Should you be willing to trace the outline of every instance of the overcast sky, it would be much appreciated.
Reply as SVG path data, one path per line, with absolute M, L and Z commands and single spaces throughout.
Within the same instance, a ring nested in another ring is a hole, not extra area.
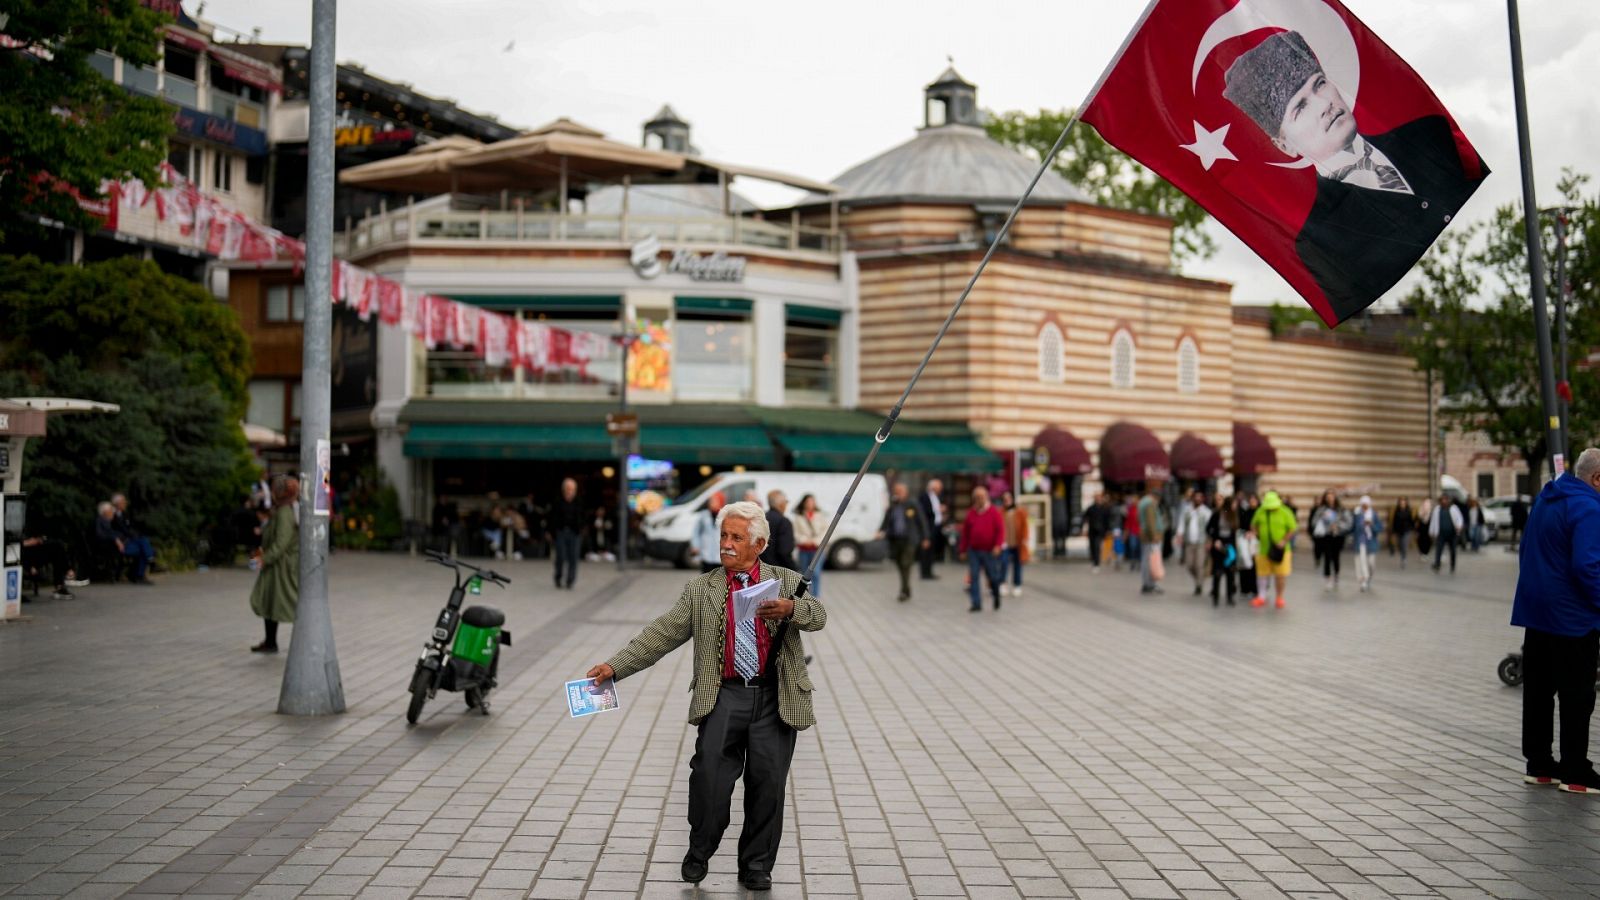
M 669 4 L 651 0 L 551 3 L 502 0 L 341 0 L 338 23 L 338 58 L 520 127 L 534 127 L 564 114 L 623 141 L 638 142 L 641 124 L 666 102 L 693 124 L 693 142 L 709 157 L 827 179 L 913 136 L 922 116 L 922 90 L 953 57 L 958 71 L 978 86 L 980 106 L 993 110 L 1077 106 L 1109 61 L 1145 5 L 1142 0 L 971 3 L 967 0 L 761 2 L 714 0 Z M 1459 218 L 1474 221 L 1520 195 L 1505 5 L 1497 0 L 1345 0 L 1347 6 L 1428 80 L 1494 172 Z M 1538 194 L 1542 206 L 1556 202 L 1555 183 L 1564 166 L 1600 175 L 1600 15 L 1593 0 L 1523 0 L 1521 12 Z M 311 0 L 207 0 L 203 18 L 243 33 L 259 26 L 264 41 L 305 43 L 310 32 Z M 1216 227 L 1221 252 L 1210 261 L 1188 265 L 1187 273 L 1233 281 L 1235 302 L 1299 301 L 1290 288 L 1231 235 Z M 740 182 L 740 190 L 762 203 L 780 203 L 794 195 Z

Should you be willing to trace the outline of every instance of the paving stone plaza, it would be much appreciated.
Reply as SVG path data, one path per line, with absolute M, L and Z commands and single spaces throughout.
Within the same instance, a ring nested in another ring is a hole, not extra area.
M 1285 611 L 1210 607 L 1174 565 L 1165 597 L 1140 598 L 1135 575 L 1049 565 L 1030 567 L 1025 595 L 969 615 L 955 566 L 900 605 L 886 566 L 826 576 L 827 630 L 807 637 L 819 724 L 798 739 L 773 897 L 1594 897 L 1600 889 L 1600 802 L 1520 783 L 1519 692 L 1495 679 L 1495 664 L 1520 638 L 1507 624 L 1516 561 L 1496 545 L 1444 577 L 1385 558 L 1373 593 L 1326 592 L 1304 555 Z M 348 713 L 320 720 L 274 714 L 284 659 L 247 653 L 260 632 L 246 605 L 252 574 L 242 568 L 158 577 L 156 587 L 91 585 L 74 601 L 30 604 L 30 622 L 0 626 L 0 894 L 15 896 L 695 897 L 740 895 L 733 859 L 740 813 L 699 889 L 677 880 L 687 837 L 689 651 L 621 683 L 622 711 L 571 721 L 560 688 L 620 646 L 678 595 L 687 573 L 586 563 L 574 592 L 551 591 L 548 562 L 505 563 L 514 585 L 498 597 L 514 636 L 488 718 L 467 712 L 458 695 L 441 694 L 410 729 L 403 722 L 411 663 L 451 582 L 448 571 L 400 556 L 338 554 L 331 559 L 334 617 Z

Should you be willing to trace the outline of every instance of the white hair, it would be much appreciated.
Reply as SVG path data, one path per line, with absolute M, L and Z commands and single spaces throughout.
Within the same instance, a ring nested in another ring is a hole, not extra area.
M 1587 481 L 1600 471 L 1600 448 L 1591 447 L 1583 451 L 1578 457 L 1573 467 L 1573 475 L 1582 480 Z
M 97 512 L 102 515 L 107 511 L 114 509 L 114 505 L 109 501 L 101 501 L 97 506 Z
M 738 501 L 724 505 L 717 515 L 716 522 L 719 531 L 726 520 L 731 517 L 747 520 L 749 524 L 749 536 L 752 541 L 767 541 L 770 537 L 770 529 L 764 512 L 757 503 L 749 501 Z

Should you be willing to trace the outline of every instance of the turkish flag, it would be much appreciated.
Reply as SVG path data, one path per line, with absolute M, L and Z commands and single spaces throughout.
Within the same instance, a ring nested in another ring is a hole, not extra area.
M 1366 309 L 1412 268 L 1489 172 L 1436 95 L 1408 65 L 1336 0 L 1154 0 L 1081 114 L 1109 142 L 1183 190 L 1280 273 L 1330 327 Z

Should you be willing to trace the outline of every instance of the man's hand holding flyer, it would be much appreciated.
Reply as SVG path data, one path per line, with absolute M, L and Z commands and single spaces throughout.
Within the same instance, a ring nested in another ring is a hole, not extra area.
M 580 717 L 602 712 L 620 709 L 620 700 L 614 678 L 608 678 L 597 685 L 592 679 L 588 678 L 565 682 L 566 692 L 571 717 Z
M 763 602 L 778 600 L 780 583 L 775 579 L 760 582 L 733 592 L 735 621 L 753 620 L 756 616 L 758 608 Z

